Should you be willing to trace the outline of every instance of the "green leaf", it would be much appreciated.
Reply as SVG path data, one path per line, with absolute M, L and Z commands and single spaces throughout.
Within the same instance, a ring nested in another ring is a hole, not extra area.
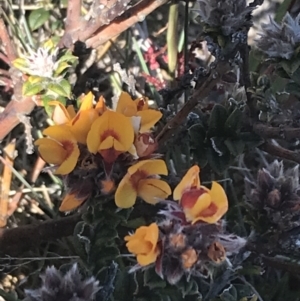
M 53 106 L 49 105 L 49 102 L 54 100 L 58 101 L 64 105 L 65 107 L 66 103 L 66 99 L 63 97 L 58 96 L 56 97 L 52 95 L 42 95 L 41 98 L 44 108 L 49 117 L 52 116 L 53 112 L 55 108 L 55 106 Z
M 57 69 L 54 72 L 54 76 L 57 77 L 66 69 L 70 67 L 70 65 L 66 62 L 60 62 L 58 65 Z
M 201 296 L 197 283 L 194 279 L 191 279 L 188 281 L 187 282 L 185 278 L 182 278 L 182 282 L 181 280 L 178 284 L 178 286 L 182 294 L 183 299 L 184 298 L 189 295 L 199 295 L 200 298 Z
M 287 92 L 291 94 L 293 94 L 297 96 L 300 96 L 300 88 L 299 84 L 292 82 L 291 82 L 287 84 L 286 87 L 286 92 Z
M 220 146 L 210 147 L 206 150 L 206 154 L 208 161 L 209 164 L 213 170 L 219 174 L 223 172 L 229 166 L 231 157 L 230 154 L 224 143 L 223 147 Z
M 31 96 L 39 94 L 43 89 L 43 84 L 42 82 L 34 83 L 29 82 L 31 81 L 27 81 L 23 84 L 22 89 L 22 94 L 25 96 Z
M 236 131 L 238 131 L 240 128 L 242 123 L 243 115 L 242 111 L 240 109 L 236 108 L 230 115 L 227 119 L 225 123 L 225 130 L 228 135 L 234 135 Z
M 81 249 L 83 248 L 85 252 L 85 256 L 86 254 L 88 257 L 91 247 L 91 242 L 90 238 L 92 237 L 92 231 L 89 225 L 88 225 L 83 221 L 76 223 L 76 225 L 74 231 L 74 241 L 77 247 L 76 250 L 77 248 Z
M 255 134 L 252 132 L 243 132 L 238 135 L 238 139 L 243 140 L 245 144 L 245 146 L 249 149 L 256 147 L 263 143 L 264 141 L 261 137 L 256 134 Z
M 155 271 L 155 269 L 154 268 L 150 268 L 144 271 L 144 285 L 149 287 L 150 289 L 159 288 L 165 288 L 166 286 L 166 282 L 159 277 Z
M 21 301 L 17 298 L 17 294 L 14 292 L 8 292 L 10 293 L 3 291 L 5 290 L 0 289 L 0 296 L 4 298 L 5 301 Z
M 51 83 L 47 86 L 47 90 L 48 90 L 60 96 L 67 97 L 69 98 L 71 94 L 71 86 L 69 82 L 65 79 L 61 79 L 59 82 L 55 83 Z M 47 94 L 49 94 L 48 92 Z
M 232 155 L 235 156 L 237 156 L 243 153 L 245 146 L 245 145 L 244 141 L 240 140 L 226 139 L 224 142 L 227 147 Z
M 39 28 L 40 27 L 49 19 L 50 15 L 49 11 L 48 11 L 43 8 L 38 8 L 40 9 L 33 10 L 30 14 L 28 20 L 29 26 L 31 29 L 33 31 Z
M 292 60 L 284 60 L 280 61 L 280 64 L 279 64 L 285 71 L 289 76 L 292 76 L 295 72 L 300 66 L 300 61 L 299 59 L 296 59 Z
M 209 137 L 220 136 L 224 135 L 224 126 L 228 116 L 227 115 L 227 111 L 225 107 L 219 104 L 215 104 L 214 108 L 212 110 L 211 115 L 209 121 L 209 129 L 207 133 L 208 138 Z

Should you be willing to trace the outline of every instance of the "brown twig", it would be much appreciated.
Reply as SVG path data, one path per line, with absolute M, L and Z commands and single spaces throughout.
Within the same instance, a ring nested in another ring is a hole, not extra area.
M 225 73 L 223 65 L 220 65 L 217 71 L 213 71 L 196 90 L 194 93 L 185 104 L 182 108 L 163 128 L 157 136 L 156 139 L 161 146 L 183 122 L 189 114 L 194 108 L 198 103 L 199 99 L 202 99 L 206 97 L 222 76 Z
M 17 54 L 14 46 L 9 36 L 5 25 L 3 20 L 0 17 L 0 40 L 1 40 L 5 50 L 8 61 L 5 62 L 11 65 L 11 62 L 17 58 Z
M 270 154 L 271 155 L 276 156 L 280 158 L 292 161 L 298 163 L 300 163 L 300 153 L 289 150 L 284 148 L 280 146 L 274 145 L 268 142 L 266 142 L 261 145 L 258 147 L 262 150 Z
M 60 219 L 47 221 L 35 224 L 23 226 L 22 227 L 7 229 L 0 229 L 0 256 L 17 256 L 35 247 L 38 247 L 42 241 L 49 241 L 69 236 L 73 234 L 74 229 L 75 225 L 79 222 L 81 218 L 80 213 Z
M 167 2 L 167 0 L 143 0 L 126 11 L 122 16 L 114 21 L 108 25 L 102 28 L 97 32 L 91 38 L 87 39 L 86 43 L 87 47 L 97 48 L 98 47 L 109 40 L 113 37 L 118 35 L 146 17 L 149 14 L 153 11 Z
M 295 139 L 300 139 L 300 128 L 277 127 L 273 127 L 265 125 L 261 123 L 256 123 L 258 124 L 254 124 L 253 129 L 254 132 L 263 138 L 268 139 L 282 139 L 286 141 L 292 140 Z

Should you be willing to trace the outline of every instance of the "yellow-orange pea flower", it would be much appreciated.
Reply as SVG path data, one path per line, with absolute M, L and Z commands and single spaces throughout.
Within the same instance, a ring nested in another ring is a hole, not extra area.
M 50 102 L 50 105 L 55 105 L 55 108 L 53 112 L 52 118 L 56 124 L 63 124 L 69 126 L 71 131 L 79 143 L 86 144 L 87 135 L 90 129 L 91 125 L 96 119 L 99 116 L 98 103 L 94 109 L 93 104 L 93 100 L 94 96 L 90 91 L 88 94 L 83 96 L 80 108 L 76 115 L 76 113 L 73 106 L 68 106 L 66 109 L 59 101 L 54 101 Z
M 38 146 L 38 150 L 43 160 L 50 164 L 58 165 L 58 167 L 54 173 L 57 174 L 65 175 L 71 172 L 75 168 L 80 152 L 78 147 L 76 138 L 75 138 L 70 130 L 67 126 L 56 125 L 47 128 L 43 132 L 44 135 L 48 136 L 48 138 L 42 138 L 38 139 L 34 144 Z
M 133 101 L 129 94 L 123 91 L 120 96 L 117 104 L 116 111 L 128 117 L 133 117 L 135 116 L 140 118 L 140 122 L 138 132 L 143 133 L 147 132 L 162 118 L 162 113 L 156 110 L 148 109 L 148 104 L 140 105 L 143 100 L 139 100 Z
M 127 152 L 131 147 L 133 143 L 134 139 L 134 131 L 130 119 L 119 113 L 113 111 L 107 110 L 93 122 L 93 123 L 87 137 L 87 146 L 90 152 L 95 154 L 95 153 L 99 152 L 102 156 L 105 162 L 109 163 L 113 163 L 121 153 Z
M 213 180 L 211 190 L 205 187 L 200 185 L 200 181 L 199 174 L 200 170 L 198 166 L 195 165 L 189 169 L 189 170 L 175 189 L 173 193 L 173 200 L 179 200 L 181 206 L 185 214 L 187 221 L 194 223 L 201 221 L 209 223 L 216 223 L 227 212 L 228 208 L 228 202 L 226 194 L 224 190 L 221 185 L 214 181 Z
M 135 203 L 138 196 L 146 202 L 150 204 L 156 204 L 160 199 L 164 199 L 171 194 L 171 189 L 167 183 L 159 179 L 158 175 L 167 175 L 168 173 L 166 165 L 163 160 L 143 160 L 128 168 L 127 174 L 124 177 L 119 184 L 115 194 L 115 202 L 118 207 L 123 208 L 128 208 L 132 207 Z
M 153 223 L 148 226 L 142 226 L 137 229 L 134 234 L 125 236 L 124 240 L 127 241 L 126 246 L 131 254 L 136 255 L 138 263 L 142 266 L 146 266 L 150 264 L 155 262 L 157 258 L 160 253 L 160 250 L 158 246 L 159 234 L 159 229 L 157 223 Z

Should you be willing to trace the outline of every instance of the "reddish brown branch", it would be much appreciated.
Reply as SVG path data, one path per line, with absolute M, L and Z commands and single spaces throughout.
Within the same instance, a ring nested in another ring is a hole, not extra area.
M 77 214 L 63 218 L 39 223 L 31 225 L 22 226 L 17 228 L 7 229 L 0 229 L 0 256 L 4 256 L 7 255 L 12 256 L 16 256 L 20 255 L 24 252 L 28 251 L 33 248 L 38 247 L 42 241 L 49 241 L 69 236 L 73 234 L 74 229 L 75 225 L 79 222 L 81 218 L 81 214 Z
M 274 145 L 268 142 L 266 142 L 259 146 L 260 149 L 270 154 L 271 155 L 276 156 L 280 158 L 296 162 L 296 163 L 300 163 L 300 153 L 289 150 L 284 148 L 280 146 Z
M 11 62 L 17 58 L 17 56 L 15 48 L 9 36 L 5 25 L 3 20 L 0 17 L 0 40 L 1 40 L 5 50 L 8 61 L 5 61 L 11 65 Z
M 159 7 L 167 2 L 167 0 L 143 0 L 131 8 L 126 11 L 122 16 L 114 21 L 108 25 L 102 28 L 93 36 L 86 41 L 87 47 L 96 48 L 103 44 L 112 38 L 118 35 L 146 17 L 149 14 Z

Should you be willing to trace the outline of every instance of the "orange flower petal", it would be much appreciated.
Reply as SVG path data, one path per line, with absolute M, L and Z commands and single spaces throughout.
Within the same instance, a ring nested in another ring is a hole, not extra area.
M 201 213 L 207 208 L 210 206 L 211 202 L 211 196 L 207 193 L 203 193 L 197 200 L 195 204 L 192 208 L 185 208 L 183 207 L 186 217 L 188 221 L 194 222 L 198 220 L 203 220 L 202 217 Z
M 52 138 L 60 142 L 68 140 L 66 141 L 76 142 L 76 140 L 71 131 L 69 127 L 65 125 L 56 125 L 46 128 L 43 132 L 43 134 Z
M 72 125 L 71 130 L 73 134 L 77 141 L 83 144 L 86 144 L 87 135 L 90 130 L 92 124 L 98 117 L 98 112 L 94 109 L 86 109 L 88 110 L 80 111 L 72 121 Z
M 100 116 L 101 115 L 107 110 L 107 108 L 105 104 L 105 100 L 103 96 L 101 95 L 99 98 L 99 99 L 95 107 L 95 108 Z
M 64 198 L 59 208 L 59 211 L 64 212 L 72 211 L 73 210 L 80 206 L 86 199 L 87 198 L 81 199 L 79 199 L 74 196 L 74 194 L 67 194 Z
M 149 109 L 151 110 L 145 110 L 137 112 L 137 114 L 136 115 L 141 117 L 141 126 L 139 132 L 142 133 L 149 131 L 161 118 L 162 117 L 162 113 L 158 111 Z
M 217 207 L 217 211 L 213 216 L 209 217 L 205 217 L 205 221 L 204 219 L 202 220 L 208 223 L 215 223 L 222 218 L 222 217 L 228 210 L 228 201 L 227 196 L 222 186 L 218 183 L 214 181 L 212 183 L 212 187 L 209 193 L 211 197 L 212 203 Z
M 168 173 L 167 167 L 165 161 L 161 160 L 144 160 L 140 161 L 134 165 L 128 168 L 128 173 L 132 175 L 132 173 L 133 175 L 136 171 L 141 170 L 149 175 L 167 175 Z
M 54 122 L 56 124 L 61 125 L 59 124 L 64 124 L 70 121 L 71 119 L 71 115 L 70 117 L 69 113 L 63 104 L 58 101 L 51 101 L 47 104 L 54 106 L 56 106 L 55 107 L 52 114 L 52 119 Z
M 174 190 L 173 195 L 173 199 L 176 200 L 180 200 L 184 192 L 192 188 L 200 188 L 200 180 L 199 176 L 200 168 L 196 165 L 194 165 L 194 166 L 190 168 L 180 182 L 176 187 Z
M 115 137 L 113 138 L 119 142 L 114 142 L 114 146 L 118 148 L 117 150 L 124 151 L 124 152 L 130 149 L 134 139 L 134 132 L 131 124 L 130 119 L 119 113 L 111 111 L 105 111 L 102 116 L 98 117 L 91 126 L 91 130 L 88 134 L 87 141 L 88 148 L 90 152 L 95 153 L 98 151 L 101 143 L 110 136 Z M 103 149 L 103 145 L 101 148 Z
M 142 266 L 146 266 L 150 264 L 155 262 L 157 257 L 159 253 L 158 251 L 154 251 L 145 255 L 143 254 L 138 254 L 137 257 L 137 262 Z
M 144 241 L 144 239 L 137 238 L 129 240 L 126 244 L 127 249 L 128 247 L 129 252 L 134 254 L 147 253 L 151 252 L 152 248 L 152 244 L 149 242 Z
M 38 150 L 40 154 L 40 155 L 43 159 L 45 161 L 50 164 L 56 164 L 54 165 L 60 164 L 63 162 L 66 157 L 67 153 L 63 146 L 56 141 L 49 138 L 39 138 L 34 144 L 38 146 Z
M 153 223 L 148 226 L 148 230 L 144 238 L 145 240 L 151 242 L 152 246 L 153 244 L 153 250 L 156 245 L 158 241 L 159 237 L 159 229 L 157 224 L 155 223 Z
M 115 196 L 115 202 L 117 207 L 122 208 L 128 208 L 132 207 L 135 203 L 137 195 L 137 192 L 133 187 L 130 182 L 130 175 L 127 174 L 121 181 L 116 191 Z
M 135 102 L 134 102 L 129 94 L 125 92 L 121 92 L 117 105 L 116 110 L 116 112 L 120 113 L 128 117 L 130 117 L 136 115 L 137 111 L 137 106 Z
M 94 96 L 92 92 L 90 92 L 87 94 L 82 96 L 81 99 L 80 111 L 83 111 L 88 110 L 93 108 L 93 104 Z
M 78 160 L 80 153 L 77 143 L 73 143 L 73 147 L 71 152 L 68 156 L 61 164 L 57 170 L 56 169 L 55 174 L 58 174 L 65 175 L 71 172 L 75 167 L 78 161 Z
M 163 200 L 167 198 L 167 196 L 171 194 L 171 190 L 168 184 L 165 182 L 161 180 L 157 179 L 153 179 L 149 178 L 151 179 L 146 179 L 138 181 L 138 196 L 140 197 L 146 202 L 150 204 L 155 204 L 161 200 Z
M 73 119 L 76 115 L 75 109 L 74 109 L 73 105 L 69 105 L 67 108 L 68 113 L 71 119 L 72 118 Z

